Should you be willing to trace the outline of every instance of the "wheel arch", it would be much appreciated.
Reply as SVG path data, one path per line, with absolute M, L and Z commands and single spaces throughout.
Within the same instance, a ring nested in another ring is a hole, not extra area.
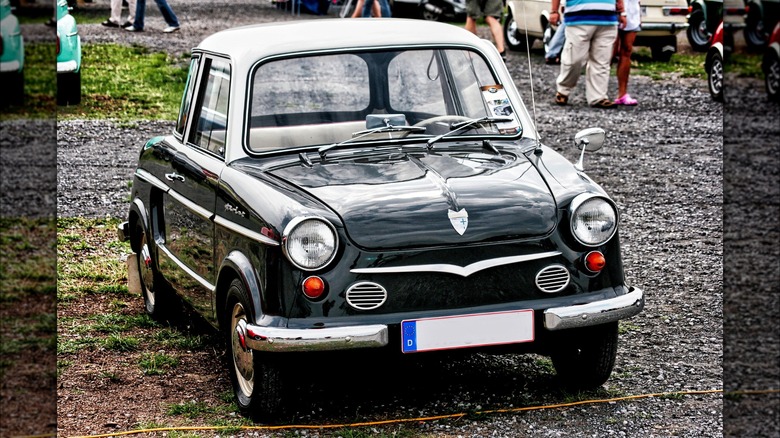
M 131 204 L 128 215 L 128 221 L 131 226 L 130 231 L 131 235 L 130 242 L 132 250 L 137 253 L 139 249 L 137 246 L 137 236 L 135 236 L 135 229 L 134 224 L 139 221 L 148 235 L 151 232 L 148 214 L 142 200 L 136 197 Z
M 248 298 L 250 301 L 253 322 L 258 320 L 263 315 L 261 298 L 262 294 L 260 283 L 258 280 L 258 274 L 248 257 L 238 250 L 234 250 L 227 255 L 220 266 L 214 298 L 214 306 L 217 324 L 220 329 L 225 327 L 224 315 L 220 314 L 226 304 L 227 296 L 227 292 L 233 280 L 238 279 L 243 283 L 248 293 Z

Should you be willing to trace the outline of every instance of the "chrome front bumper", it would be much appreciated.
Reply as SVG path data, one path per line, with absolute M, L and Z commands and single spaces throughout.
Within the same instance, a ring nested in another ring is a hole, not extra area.
M 246 323 L 242 319 L 236 329 L 240 338 L 244 340 L 246 348 L 261 351 L 278 352 L 325 351 L 364 348 L 374 348 L 383 347 L 388 344 L 388 326 L 383 324 L 312 329 L 291 329 L 276 327 L 266 327 Z M 644 308 L 644 295 L 642 289 L 632 288 L 627 294 L 613 298 L 577 305 L 551 308 L 544 311 L 544 327 L 552 331 L 596 325 L 624 319 L 638 314 Z
M 384 325 L 351 326 L 315 329 L 293 329 L 270 327 L 264 327 L 252 324 L 246 324 L 242 320 L 236 329 L 240 334 L 244 334 L 247 348 L 262 351 L 287 352 L 306 351 L 325 351 L 364 348 L 376 348 L 386 346 L 388 342 L 388 327 Z
M 639 313 L 644 308 L 644 295 L 642 290 L 637 288 L 630 288 L 629 293 L 614 298 L 578 305 L 550 308 L 544 311 L 544 326 L 549 330 L 561 330 L 596 325 L 615 321 L 633 316 Z

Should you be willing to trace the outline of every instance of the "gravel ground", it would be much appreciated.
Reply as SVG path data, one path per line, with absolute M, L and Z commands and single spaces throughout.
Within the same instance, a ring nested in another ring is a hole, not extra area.
M 577 159 L 571 138 L 580 129 L 598 125 L 609 132 L 605 148 L 586 157 L 585 170 L 611 194 L 620 207 L 624 260 L 628 282 L 646 290 L 646 310 L 625 323 L 614 373 L 606 388 L 610 394 L 630 395 L 724 389 L 724 304 L 729 333 L 736 340 L 726 346 L 727 358 L 749 358 L 726 365 L 739 378 L 726 378 L 728 390 L 779 388 L 777 332 L 766 329 L 769 321 L 777 322 L 777 190 L 778 148 L 773 142 L 748 141 L 736 129 L 726 138 L 737 140 L 727 156 L 738 163 L 731 195 L 738 211 L 751 211 L 751 219 L 769 229 L 726 225 L 727 241 L 743 251 L 739 264 L 723 264 L 723 199 L 724 107 L 711 101 L 703 81 L 671 77 L 658 81 L 636 76 L 631 78 L 631 94 L 640 100 L 640 106 L 609 111 L 590 109 L 584 104 L 582 83 L 566 108 L 551 104 L 556 67 L 544 65 L 538 53 L 532 56 L 537 122 L 544 142 L 573 160 Z M 418 423 L 417 431 L 435 436 L 723 436 L 778 436 L 777 395 L 732 398 L 726 405 L 758 412 L 757 417 L 723 414 L 723 397 L 717 393 L 654 398 L 482 417 L 460 421 Z M 58 216 L 125 217 L 129 184 L 139 147 L 152 135 L 171 132 L 172 122 L 142 121 L 132 126 L 105 121 L 59 121 L 58 130 Z M 525 356 L 478 356 L 457 360 L 458 371 L 441 364 L 430 375 L 436 382 L 422 388 L 441 396 L 417 402 L 412 388 L 388 389 L 377 398 L 364 391 L 354 394 L 370 413 L 391 418 L 444 414 L 561 401 L 547 374 L 535 372 L 532 361 Z M 200 3 L 172 0 L 171 4 L 183 23 L 183 32 L 169 36 L 159 33 L 164 23 L 151 5 L 146 33 L 132 34 L 89 24 L 80 26 L 84 44 L 112 41 L 183 53 L 213 31 L 242 24 L 296 18 L 264 3 L 249 0 Z M 778 106 L 765 103 L 756 80 L 737 84 L 753 98 L 740 101 L 739 114 L 757 114 L 748 118 L 729 118 L 735 129 L 753 126 L 746 135 L 777 139 L 777 130 L 761 128 L 778 119 Z M 512 53 L 508 63 L 519 89 L 530 107 L 528 61 L 519 53 Z M 96 425 L 62 418 L 64 412 L 78 412 L 78 398 L 60 402 L 62 434 L 96 431 Z M 330 423 L 337 418 L 315 412 L 299 412 L 303 422 Z M 725 270 L 728 285 L 762 293 L 723 295 Z M 739 268 L 747 262 L 772 275 L 754 276 Z M 741 316 L 759 306 L 770 310 L 746 322 Z M 760 339 L 760 348 L 737 340 Z M 142 409 L 146 407 L 123 404 L 123 410 Z M 763 189 L 755 190 L 754 177 L 760 179 Z M 384 396 L 392 401 L 376 405 Z M 610 90 L 617 89 L 613 77 Z M 732 422 L 724 426 L 724 416 Z

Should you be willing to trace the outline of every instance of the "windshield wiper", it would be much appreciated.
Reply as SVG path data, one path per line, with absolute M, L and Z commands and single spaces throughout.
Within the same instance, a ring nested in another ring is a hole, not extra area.
M 433 145 L 433 144 L 444 138 L 474 125 L 480 125 L 488 123 L 494 124 L 504 122 L 511 122 L 515 119 L 511 117 L 496 117 L 486 116 L 452 124 L 450 125 L 451 131 L 431 138 L 426 143 L 429 150 Z
M 318 150 L 319 155 L 324 159 L 326 152 L 334 148 L 359 140 L 374 134 L 396 132 L 402 132 L 415 133 L 424 132 L 427 128 L 422 127 L 403 125 L 393 125 L 388 123 L 386 126 L 360 131 L 354 134 L 354 137 L 344 140 L 340 142 L 322 146 Z

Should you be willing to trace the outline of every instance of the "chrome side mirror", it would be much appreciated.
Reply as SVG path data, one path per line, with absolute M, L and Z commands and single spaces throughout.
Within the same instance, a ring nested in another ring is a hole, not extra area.
M 585 151 L 594 152 L 602 148 L 605 140 L 606 134 L 604 130 L 600 128 L 588 128 L 578 132 L 574 139 L 576 147 L 581 150 L 580 156 L 578 161 L 574 166 L 576 170 L 583 171 L 583 163 Z

